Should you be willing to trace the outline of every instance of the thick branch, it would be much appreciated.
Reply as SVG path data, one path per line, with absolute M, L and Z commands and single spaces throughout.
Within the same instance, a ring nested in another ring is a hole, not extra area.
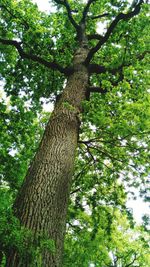
M 67 0 L 54 0 L 57 4 L 61 4 L 61 5 L 65 6 L 66 9 L 68 14 L 68 17 L 70 21 L 74 27 L 77 31 L 78 32 L 80 28 L 79 26 L 75 21 L 72 16 L 72 9 L 71 9 L 69 4 Z
M 93 57 L 96 52 L 100 49 L 103 44 L 105 44 L 114 30 L 119 22 L 122 20 L 128 20 L 132 18 L 140 12 L 141 6 L 143 4 L 143 0 L 141 0 L 138 5 L 136 5 L 135 9 L 132 11 L 126 14 L 122 13 L 118 14 L 114 20 L 113 20 L 108 29 L 106 33 L 103 37 L 97 44 L 96 46 L 91 49 L 85 61 L 85 64 L 89 64 L 89 63 Z
M 98 34 L 89 34 L 91 35 L 87 35 L 88 40 L 94 40 L 92 39 L 98 40 L 102 40 L 103 36 Z
M 107 93 L 108 91 L 107 90 L 100 87 L 98 87 L 90 86 L 88 89 L 89 93 L 92 93 L 97 92 L 103 94 Z
M 90 94 L 96 92 L 101 94 L 105 94 L 109 91 L 106 89 L 101 88 L 103 87 L 90 86 L 87 88 L 86 95 L 86 100 L 89 101 L 90 99 Z
M 123 67 L 127 67 L 131 65 L 132 63 L 133 62 L 128 62 L 123 64 L 122 64 L 116 68 L 112 69 L 111 68 L 109 69 L 104 66 L 103 66 L 96 64 L 90 64 L 88 67 L 89 73 L 91 74 L 96 73 L 94 74 L 99 74 L 108 72 L 112 74 L 121 73 L 123 71 Z M 147 53 L 148 55 L 150 52 L 149 50 L 145 50 L 143 53 L 136 56 L 136 59 L 141 61 L 142 60 L 143 60 Z
M 85 23 L 87 16 L 87 15 L 89 11 L 90 6 L 92 3 L 96 1 L 97 0 L 88 0 L 88 1 L 83 11 L 83 15 L 81 21 L 81 23 Z
M 0 37 L 0 43 L 4 45 L 9 45 L 14 46 L 17 50 L 21 58 L 26 59 L 28 59 L 38 63 L 45 66 L 45 67 L 55 70 L 57 70 L 62 73 L 66 75 L 69 75 L 71 70 L 68 68 L 64 68 L 55 62 L 54 61 L 52 62 L 47 61 L 44 59 L 38 56 L 31 54 L 29 54 L 25 52 L 24 51 L 21 46 L 21 43 L 14 40 L 2 39 Z
M 92 19 L 97 19 L 102 18 L 110 15 L 108 14 L 110 13 L 104 13 L 104 14 L 93 16 L 89 17 Z
M 96 64 L 90 64 L 88 67 L 89 74 L 93 74 L 94 73 L 98 74 L 105 73 L 107 71 L 106 67 Z

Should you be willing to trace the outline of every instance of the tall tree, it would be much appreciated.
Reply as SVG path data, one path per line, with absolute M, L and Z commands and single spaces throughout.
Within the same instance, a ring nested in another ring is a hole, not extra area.
M 2 0 L 0 5 L 1 11 L 1 26 L 0 47 L 2 54 L 2 64 L 1 73 L 6 82 L 5 87 L 7 94 L 12 96 L 10 100 L 14 103 L 14 110 L 18 97 L 29 101 L 34 112 L 39 109 L 39 100 L 43 97 L 51 99 L 56 97 L 55 107 L 48 122 L 38 149 L 31 164 L 14 204 L 14 213 L 24 227 L 31 230 L 33 235 L 33 243 L 42 235 L 54 241 L 55 250 L 50 252 L 45 248 L 42 253 L 41 266 L 61 266 L 68 204 L 74 169 L 74 164 L 77 148 L 80 147 L 81 155 L 76 166 L 77 171 L 83 169 L 74 178 L 73 182 L 74 192 L 82 190 L 82 199 L 85 191 L 83 182 L 90 181 L 86 190 L 90 191 L 95 219 L 97 215 L 95 200 L 104 189 L 100 187 L 95 195 L 91 189 L 95 190 L 100 182 L 97 178 L 98 175 L 104 178 L 103 183 L 108 185 L 111 192 L 112 185 L 120 188 L 120 195 L 123 189 L 114 182 L 115 178 L 125 179 L 136 185 L 141 183 L 141 178 L 135 182 L 132 178 L 128 180 L 128 173 L 132 171 L 137 176 L 143 177 L 147 171 L 148 145 L 148 124 L 149 111 L 148 104 L 149 98 L 146 86 L 147 80 L 147 70 L 146 59 L 148 52 L 147 31 L 148 9 L 147 4 L 142 0 L 133 5 L 129 6 L 128 1 L 98 1 L 90 0 L 86 2 L 78 1 L 56 0 L 52 1 L 56 11 L 48 15 L 38 11 L 37 6 L 28 0 L 15 1 Z M 32 266 L 29 259 L 21 257 L 18 251 L 14 248 L 8 253 L 6 266 Z M 96 30 L 99 20 L 106 24 L 106 28 L 103 34 L 99 35 Z M 114 191 L 109 201 L 118 202 Z M 83 177 L 84 173 L 83 181 L 77 178 Z M 105 201 L 107 202 L 107 195 L 105 194 Z M 87 171 L 87 161 L 89 170 Z

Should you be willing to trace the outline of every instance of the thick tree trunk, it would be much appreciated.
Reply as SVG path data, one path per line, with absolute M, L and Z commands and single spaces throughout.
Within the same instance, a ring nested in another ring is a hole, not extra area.
M 88 73 L 86 67 L 81 64 L 87 53 L 87 52 L 84 48 L 83 51 L 78 51 L 74 59 L 75 71 L 69 78 L 65 89 L 51 116 L 42 139 L 39 149 L 28 172 L 24 183 L 15 202 L 15 212 L 21 223 L 35 234 L 39 233 L 44 234 L 49 238 L 54 240 L 55 246 L 55 252 L 51 253 L 47 250 L 43 251 L 41 267 L 51 267 L 60 266 L 61 262 L 64 238 L 66 221 L 66 216 L 73 169 L 78 137 L 79 127 L 79 118 L 78 116 L 82 108 L 82 101 L 85 100 L 85 96 L 88 83 Z M 26 260 L 21 259 L 16 251 L 13 251 L 7 260 L 6 267 L 15 267 L 18 266 L 25 267 L 39 266 Z

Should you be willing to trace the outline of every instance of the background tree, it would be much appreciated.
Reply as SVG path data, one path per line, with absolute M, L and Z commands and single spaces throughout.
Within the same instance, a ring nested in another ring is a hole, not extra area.
M 57 266 L 61 264 L 67 212 L 71 183 L 72 185 L 70 209 L 68 215 L 70 223 L 86 203 L 87 209 L 86 213 L 91 210 L 92 230 L 91 239 L 96 240 L 100 219 L 105 222 L 108 233 L 113 216 L 105 206 L 115 207 L 121 210 L 125 208 L 125 185 L 139 187 L 141 195 L 145 195 L 147 182 L 146 177 L 148 172 L 149 142 L 148 136 L 149 126 L 149 96 L 147 88 L 148 76 L 147 56 L 149 52 L 147 30 L 148 32 L 148 5 L 140 0 L 134 7 L 130 7 L 127 1 L 94 1 L 90 0 L 85 3 L 81 1 L 70 1 L 62 0 L 53 2 L 57 11 L 48 15 L 38 11 L 37 6 L 26 0 L 20 2 L 3 0 L 1 4 L 1 28 L 0 47 L 2 54 L 1 74 L 6 94 L 10 97 L 10 107 L 1 101 L 3 119 L 1 125 L 4 132 L 2 139 L 2 162 L 6 162 L 1 171 L 3 195 L 8 195 L 4 181 L 7 181 L 7 186 L 13 191 L 8 199 L 8 204 L 12 201 L 26 171 L 30 159 L 32 159 L 25 181 L 21 187 L 14 204 L 14 212 L 23 227 L 17 242 L 10 245 L 9 240 L 3 240 L 5 245 L 2 249 L 6 254 L 7 259 L 6 266 L 33 266 L 38 264 L 42 266 Z M 35 152 L 42 130 L 37 126 L 38 122 L 37 118 L 41 112 L 41 102 L 43 98 L 55 101 L 55 107 L 48 123 L 36 154 Z M 98 21 L 107 23 L 103 35 L 99 35 L 96 30 Z M 4 211 L 3 221 L 5 231 L 12 231 L 5 226 L 5 220 L 8 215 Z M 78 155 L 73 176 L 74 161 L 78 146 Z M 15 234 L 20 226 L 15 218 Z M 24 249 L 19 249 L 20 239 L 24 244 Z M 31 243 L 31 249 L 28 248 L 28 257 L 24 252 Z M 119 259 L 120 254 L 112 254 Z M 86 215 L 84 221 L 86 223 Z
M 149 266 L 149 252 L 148 241 L 149 237 L 148 233 L 144 231 L 143 227 L 132 227 L 127 218 L 125 214 L 123 214 L 116 208 L 112 208 L 103 205 L 99 207 L 101 219 L 97 224 L 97 231 L 94 236 L 94 223 L 91 216 L 86 213 L 82 211 L 77 216 L 78 223 L 74 221 L 74 223 L 69 223 L 66 236 L 65 246 L 65 250 L 63 266 L 67 267 L 86 266 L 96 266 L 101 267 L 105 266 L 110 267 L 116 267 L 123 266 L 121 267 L 134 266 Z

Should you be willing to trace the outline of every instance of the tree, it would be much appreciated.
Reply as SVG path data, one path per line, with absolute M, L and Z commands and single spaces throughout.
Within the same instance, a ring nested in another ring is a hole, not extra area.
M 89 263 L 95 266 L 117 267 L 122 266 L 122 267 L 133 266 L 148 266 L 149 262 L 148 233 L 145 231 L 143 231 L 143 227 L 131 227 L 131 226 L 125 214 L 123 214 L 116 208 L 112 208 L 102 205 L 104 206 L 99 207 L 101 210 L 101 220 L 100 220 L 97 233 L 94 239 L 91 229 L 93 229 L 92 223 L 91 216 L 86 214 L 86 227 L 84 224 L 84 215 L 80 216 L 80 220 L 78 215 L 79 224 L 74 225 L 68 225 L 68 229 L 66 237 L 65 248 L 65 253 L 63 265 L 64 267 L 89 266 Z M 107 211 L 107 216 L 112 217 L 111 223 L 105 215 Z
M 27 125 L 28 135 L 34 130 L 36 113 L 40 111 L 40 103 L 41 97 L 52 99 L 56 98 L 55 107 L 48 122 L 42 139 L 14 203 L 14 213 L 24 227 L 32 232 L 30 242 L 36 244 L 41 237 L 45 237 L 54 242 L 55 250 L 48 251 L 47 243 L 43 245 L 42 256 L 39 260 L 42 266 L 60 266 L 62 261 L 62 255 L 70 190 L 74 169 L 74 163 L 78 146 L 80 150 L 80 156 L 76 164 L 76 170 L 72 187 L 74 192 L 79 192 L 76 202 L 80 207 L 85 194 L 87 199 L 87 191 L 90 191 L 89 195 L 96 219 L 98 215 L 97 207 L 97 197 L 104 198 L 105 202 L 117 205 L 122 205 L 120 196 L 124 194 L 122 186 L 115 181 L 120 178 L 131 184 L 138 186 L 143 181 L 148 169 L 147 161 L 148 157 L 149 99 L 148 91 L 146 87 L 147 81 L 147 69 L 146 60 L 148 52 L 147 23 L 147 4 L 141 0 L 131 9 L 127 1 L 110 1 L 98 1 L 90 0 L 85 3 L 78 1 L 56 0 L 52 1 L 58 11 L 47 15 L 38 11 L 37 6 L 28 0 L 14 1 L 3 0 L 1 4 L 1 28 L 0 47 L 2 54 L 2 63 L 1 74 L 5 82 L 5 88 L 7 95 L 11 95 L 11 101 L 14 111 L 19 109 L 26 118 L 26 123 L 31 123 L 32 129 Z M 8 253 L 6 266 L 31 266 L 30 258 L 21 257 L 15 246 Z M 96 33 L 97 21 L 107 22 L 106 31 L 102 36 Z M 31 114 L 23 111 L 24 101 L 30 101 Z M 130 180 L 128 176 L 131 172 L 137 177 L 136 182 L 131 174 Z M 12 179 L 6 178 L 9 184 L 13 184 L 13 174 Z M 29 157 L 33 156 L 34 152 L 29 149 Z M 141 194 L 146 192 L 142 183 Z M 26 140 L 25 144 L 29 145 L 31 140 Z M 103 180 L 102 187 L 98 175 Z M 6 111 L 5 104 L 2 104 L 3 110 Z M 34 150 L 36 146 L 36 140 L 33 140 L 34 146 Z M 6 170 L 2 169 L 3 177 Z M 20 140 L 16 140 L 17 145 Z M 107 197 L 107 189 L 109 193 Z

